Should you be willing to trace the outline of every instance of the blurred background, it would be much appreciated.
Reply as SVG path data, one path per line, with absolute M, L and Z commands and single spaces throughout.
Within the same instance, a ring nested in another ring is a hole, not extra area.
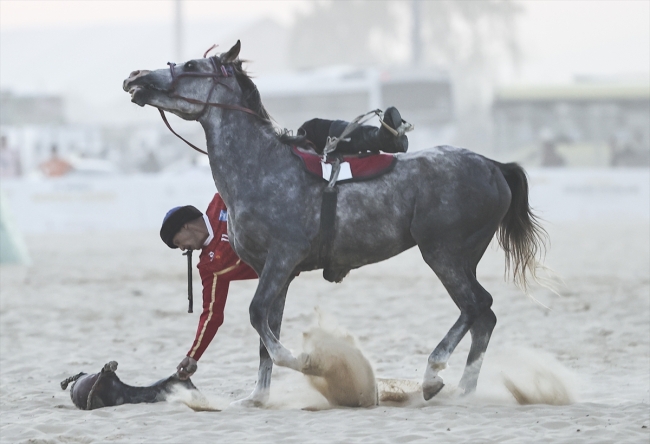
M 512 0 L 278 1 L 0 1 L 0 162 L 4 258 L 27 257 L 17 233 L 73 232 L 79 230 L 156 229 L 168 208 L 189 203 L 204 208 L 215 190 L 206 160 L 170 134 L 153 108 L 138 108 L 120 86 L 132 70 L 165 68 L 165 62 L 198 58 L 215 42 L 225 52 L 240 38 L 243 57 L 259 88 L 263 102 L 280 127 L 296 130 L 302 122 L 317 117 L 349 120 L 371 109 L 395 105 L 417 130 L 409 134 L 411 151 L 442 144 L 459 145 L 501 161 L 520 161 L 530 172 L 533 204 L 548 220 L 625 218 L 649 220 L 650 122 L 650 1 L 516 1 Z M 199 125 L 169 116 L 176 130 L 200 146 L 205 139 Z

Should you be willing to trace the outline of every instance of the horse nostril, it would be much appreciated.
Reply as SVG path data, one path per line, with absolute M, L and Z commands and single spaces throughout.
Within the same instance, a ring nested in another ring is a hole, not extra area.
M 139 75 L 140 74 L 140 70 L 136 70 L 136 71 L 131 72 L 129 76 L 130 77 L 134 77 Z

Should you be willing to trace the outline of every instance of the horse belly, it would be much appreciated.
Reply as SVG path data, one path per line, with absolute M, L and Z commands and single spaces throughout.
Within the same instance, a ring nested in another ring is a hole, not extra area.
M 416 244 L 410 232 L 412 210 L 409 199 L 399 198 L 397 189 L 382 187 L 371 187 L 374 182 L 370 182 L 356 190 L 340 193 L 336 224 L 336 235 L 332 249 L 332 265 L 345 265 L 350 269 L 377 262 L 390 258 L 412 247 Z

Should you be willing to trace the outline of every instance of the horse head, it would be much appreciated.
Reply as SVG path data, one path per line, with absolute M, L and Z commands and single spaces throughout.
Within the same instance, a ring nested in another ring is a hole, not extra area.
M 164 111 L 168 111 L 186 120 L 198 120 L 205 115 L 210 105 L 237 106 L 242 104 L 242 90 L 236 77 L 236 73 L 241 72 L 241 62 L 238 57 L 241 47 L 240 40 L 228 51 L 218 56 L 190 60 L 179 65 L 169 62 L 168 68 L 151 71 L 147 70 L 141 70 L 133 71 L 123 83 L 123 89 L 131 94 L 131 101 L 140 106 L 150 105 Z

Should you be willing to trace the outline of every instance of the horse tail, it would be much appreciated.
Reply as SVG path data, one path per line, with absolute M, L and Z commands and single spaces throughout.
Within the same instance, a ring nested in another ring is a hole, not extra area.
M 536 281 L 536 271 L 545 252 L 548 239 L 548 234 L 541 225 L 540 221 L 533 213 L 529 203 L 529 192 L 527 176 L 523 168 L 516 163 L 501 164 L 496 162 L 510 189 L 512 197 L 509 208 L 499 225 L 497 236 L 499 244 L 505 253 L 506 274 L 512 269 L 514 283 L 525 290 L 527 286 L 527 272 Z

